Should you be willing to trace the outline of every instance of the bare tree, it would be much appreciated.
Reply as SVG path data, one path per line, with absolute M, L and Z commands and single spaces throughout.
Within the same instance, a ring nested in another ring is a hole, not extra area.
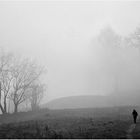
M 0 55 L 0 108 L 3 114 L 7 113 L 7 107 L 8 101 L 6 101 L 10 99 L 7 98 L 10 93 L 10 89 L 12 78 L 10 75 L 11 61 L 12 63 L 13 55 L 10 53 L 8 53 L 4 52 L 1 48 Z
M 11 72 L 12 78 L 13 76 L 11 88 L 12 92 L 10 95 L 10 99 L 13 101 L 14 105 L 14 111 L 15 113 L 18 112 L 18 106 L 22 103 L 29 98 L 29 94 L 28 89 L 29 91 L 30 86 L 35 80 L 39 79 L 40 76 L 43 72 L 44 70 L 45 69 L 39 66 L 35 63 L 28 60 L 29 59 L 25 59 L 20 61 L 15 61 L 15 62 L 12 69 L 11 68 Z
M 29 92 L 30 85 L 40 78 L 41 74 L 46 70 L 44 68 L 38 65 L 34 62 L 29 60 L 30 59 L 20 59 L 14 56 L 14 54 L 6 52 L 5 51 L 1 49 L 0 52 L 0 109 L 3 114 L 7 113 L 10 109 L 10 106 L 7 105 L 10 104 L 10 101 L 14 103 L 14 112 L 17 112 L 18 110 L 18 106 L 30 97 Z
M 11 76 L 10 75 L 8 71 L 3 71 L 1 75 L 1 90 L 3 101 L 3 106 L 4 112 L 2 113 L 7 113 L 7 104 L 8 104 L 7 100 L 9 100 L 8 97 L 10 94 L 10 92 L 12 80 L 13 77 Z

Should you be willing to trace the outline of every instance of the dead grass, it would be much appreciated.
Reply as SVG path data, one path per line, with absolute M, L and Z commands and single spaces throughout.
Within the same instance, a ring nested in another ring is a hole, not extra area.
M 88 139 L 95 138 L 108 139 L 106 138 L 117 139 L 126 138 L 126 131 L 129 127 L 131 123 L 130 117 L 129 117 L 127 113 L 119 113 L 120 111 L 114 112 L 114 113 L 108 109 L 108 111 L 104 109 L 103 110 L 99 109 L 99 110 L 95 109 L 97 114 L 93 117 L 93 111 L 92 113 L 90 109 L 88 112 L 85 108 L 83 112 L 77 113 L 77 111 L 73 114 L 73 110 L 69 110 L 46 112 L 45 111 L 35 112 L 21 113 L 14 115 L 8 115 L 4 118 L 1 118 L 1 122 L 3 119 L 3 124 L 0 125 L 0 138 L 14 139 L 15 137 L 16 139 L 23 138 L 33 138 L 31 139 L 37 138 L 60 139 L 64 138 L 65 139 L 69 138 L 70 139 L 74 138 L 79 139 Z M 69 114 L 65 113 L 69 111 Z M 17 117 L 18 121 L 15 119 Z M 32 117 L 29 116 L 31 115 Z

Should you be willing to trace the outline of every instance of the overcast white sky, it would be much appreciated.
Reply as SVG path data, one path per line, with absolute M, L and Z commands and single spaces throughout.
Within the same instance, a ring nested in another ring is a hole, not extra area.
M 98 52 L 98 48 L 94 47 L 91 50 L 92 43 L 93 38 L 101 31 L 99 30 L 106 26 L 111 25 L 114 30 L 121 35 L 124 36 L 134 31 L 137 26 L 140 25 L 140 1 L 85 1 L 67 1 L 69 0 L 63 1 L 35 1 L 31 1 L 0 1 L 0 46 L 8 48 L 15 51 L 20 54 L 24 56 L 29 56 L 38 60 L 42 64 L 46 66 L 48 70 L 48 73 L 46 77 L 44 77 L 48 86 L 48 91 L 47 96 L 44 100 L 48 100 L 60 97 L 73 95 L 88 94 L 105 94 L 110 91 L 111 87 L 110 81 L 106 82 L 106 79 L 109 79 L 107 75 L 102 73 L 99 65 L 101 57 Z M 137 54 L 134 50 L 133 57 Z M 132 50 L 126 53 L 129 54 Z M 137 77 L 136 74 L 133 78 Z M 91 74 L 93 70 L 95 72 Z M 92 55 L 91 51 L 94 53 Z

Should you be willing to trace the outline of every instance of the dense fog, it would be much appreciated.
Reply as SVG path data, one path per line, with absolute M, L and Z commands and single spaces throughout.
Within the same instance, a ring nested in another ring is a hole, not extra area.
M 47 90 L 43 103 L 56 98 L 79 95 L 113 95 L 120 97 L 124 95 L 130 95 L 129 99 L 135 96 L 136 99 L 140 93 L 140 54 L 139 45 L 133 44 L 130 40 L 134 37 L 130 36 L 136 31 L 139 26 L 140 20 L 140 2 L 136 1 L 122 1 L 114 2 L 109 1 L 105 2 L 99 1 L 64 1 L 30 1 L 32 2 L 22 1 L 14 2 L 0 1 L 0 46 L 17 54 L 22 56 L 26 56 L 36 60 L 41 64 L 47 66 L 47 74 L 41 78 L 47 85 Z

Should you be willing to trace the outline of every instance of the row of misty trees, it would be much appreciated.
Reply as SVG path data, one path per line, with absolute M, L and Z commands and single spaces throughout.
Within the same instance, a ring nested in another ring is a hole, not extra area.
M 107 27 L 101 31 L 101 32 L 98 37 L 98 41 L 104 46 L 108 46 L 109 48 L 109 46 L 113 48 L 118 47 L 135 47 L 139 49 L 140 51 L 140 26 L 136 28 L 136 30 L 127 36 L 125 37 L 123 37 L 118 34 L 109 26 Z
M 4 114 L 9 113 L 12 109 L 14 113 L 18 112 L 20 104 L 21 105 L 23 105 L 28 103 L 28 107 L 31 106 L 29 107 L 33 110 L 35 110 L 39 108 L 39 104 L 45 92 L 46 87 L 45 84 L 42 83 L 40 79 L 41 79 L 42 74 L 44 74 L 46 70 L 45 69 L 45 68 L 39 65 L 34 61 L 27 58 L 18 57 L 14 54 L 10 52 L 5 51 L 2 49 L 0 49 L 0 109 L 3 115 Z
M 107 75 L 111 75 L 113 79 L 112 84 L 114 84 L 113 88 L 113 92 L 116 93 L 123 89 L 125 87 L 122 87 L 121 83 L 125 82 L 125 77 L 126 75 L 123 75 L 126 71 L 127 77 L 128 76 L 132 74 L 130 71 L 127 73 L 127 68 L 131 68 L 132 64 L 131 64 L 133 61 L 130 62 L 129 60 L 133 60 L 138 62 L 137 65 L 136 69 L 139 69 L 140 65 L 139 60 L 137 61 L 138 60 L 131 58 L 127 58 L 129 57 L 133 57 L 133 53 L 131 56 L 129 52 L 133 49 L 139 51 L 139 55 L 140 53 L 140 26 L 136 28 L 133 32 L 126 36 L 122 36 L 120 35 L 116 32 L 109 26 L 101 30 L 101 31 L 97 38 L 95 38 L 94 42 L 95 44 L 93 45 L 98 47 L 96 48 L 101 48 L 101 54 L 103 59 L 101 60 L 100 60 L 104 66 L 104 68 L 103 66 L 105 72 L 110 73 Z

